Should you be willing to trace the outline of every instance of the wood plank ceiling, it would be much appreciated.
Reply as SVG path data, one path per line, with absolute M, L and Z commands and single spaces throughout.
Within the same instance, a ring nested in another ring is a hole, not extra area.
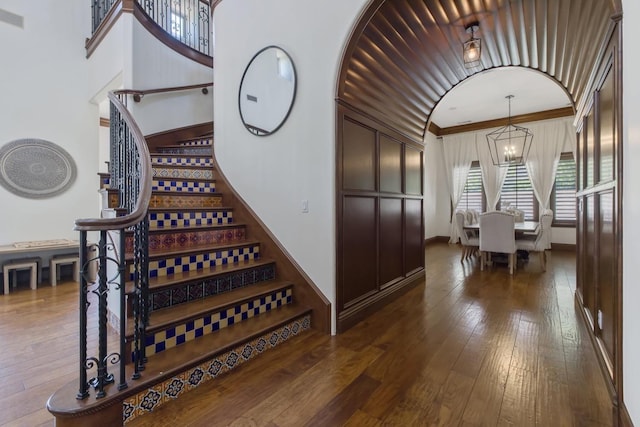
M 422 141 L 430 114 L 441 98 L 458 84 L 475 73 L 503 66 L 521 66 L 541 71 L 556 79 L 566 90 L 575 104 L 579 104 L 589 83 L 593 67 L 611 22 L 615 1 L 594 0 L 374 0 L 362 18 L 347 49 L 342 66 L 338 97 L 344 102 L 392 127 L 415 141 Z M 462 45 L 469 37 L 464 26 L 474 21 L 479 21 L 479 31 L 475 34 L 482 39 L 482 66 L 471 69 L 465 69 L 462 59 Z

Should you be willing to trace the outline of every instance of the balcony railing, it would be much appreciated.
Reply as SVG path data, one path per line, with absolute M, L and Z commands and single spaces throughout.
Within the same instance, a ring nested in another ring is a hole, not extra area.
M 210 41 L 211 27 L 210 23 L 211 13 L 211 7 L 209 1 L 203 0 L 135 0 L 146 15 L 167 33 L 180 42 L 205 55 L 212 56 L 212 49 Z M 95 33 L 102 22 L 108 14 L 111 8 L 123 0 L 93 0 L 92 7 L 93 24 L 91 30 Z

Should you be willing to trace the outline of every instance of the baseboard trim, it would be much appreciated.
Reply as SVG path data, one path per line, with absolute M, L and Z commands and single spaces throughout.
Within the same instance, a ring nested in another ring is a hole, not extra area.
M 553 250 L 560 251 L 566 251 L 575 252 L 576 250 L 576 245 L 574 244 L 553 243 L 552 243 L 551 245 L 551 249 Z
M 378 310 L 417 285 L 425 280 L 424 269 L 420 269 L 404 279 L 394 284 L 375 293 L 339 314 L 336 327 L 338 333 L 342 333 L 370 315 L 372 313 Z
M 625 404 L 624 405 L 624 400 L 620 402 L 618 417 L 618 426 L 621 427 L 632 427 L 634 426 Z
M 448 243 L 450 237 L 446 236 L 432 236 L 434 237 L 426 238 L 425 241 L 425 246 L 428 245 L 439 243 Z

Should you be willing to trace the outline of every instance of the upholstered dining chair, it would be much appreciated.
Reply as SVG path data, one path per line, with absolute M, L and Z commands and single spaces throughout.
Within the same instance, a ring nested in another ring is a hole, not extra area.
M 515 266 L 516 251 L 515 236 L 515 216 L 509 213 L 501 211 L 492 211 L 484 213 L 479 216 L 479 226 L 480 230 L 479 243 L 479 247 L 481 254 L 481 270 L 483 270 L 488 258 L 492 252 L 503 253 L 508 256 L 510 274 L 513 274 Z
M 543 271 L 546 271 L 546 265 L 547 259 L 545 250 L 550 249 L 551 241 L 551 226 L 553 218 L 553 210 L 545 210 L 540 216 L 538 233 L 534 236 L 528 236 L 524 238 L 520 238 L 516 240 L 516 246 L 518 250 L 525 250 L 531 252 L 538 252 L 541 267 Z
M 465 223 L 465 218 L 466 216 L 464 211 L 456 211 L 455 217 L 458 233 L 460 237 L 460 240 L 462 247 L 461 263 L 467 258 L 468 258 L 478 249 L 479 245 L 479 238 L 471 235 L 469 233 L 464 227 Z

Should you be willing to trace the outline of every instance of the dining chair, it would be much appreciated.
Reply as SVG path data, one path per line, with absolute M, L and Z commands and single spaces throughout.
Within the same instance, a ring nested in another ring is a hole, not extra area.
M 545 250 L 550 249 L 551 243 L 551 226 L 553 218 L 553 210 L 545 210 L 540 216 L 538 233 L 534 236 L 529 236 L 517 239 L 516 240 L 516 246 L 518 250 L 525 250 L 531 252 L 538 252 L 539 254 L 540 264 L 543 271 L 546 271 L 546 265 L 547 259 Z
M 492 211 L 484 213 L 479 216 L 479 227 L 480 231 L 479 242 L 479 246 L 481 258 L 481 270 L 483 270 L 488 257 L 493 252 L 507 254 L 509 262 L 509 273 L 513 274 L 515 263 L 516 252 L 515 235 L 515 216 L 509 213 L 501 211 Z
M 465 223 L 466 215 L 464 211 L 456 211 L 455 217 L 458 233 L 460 237 L 460 241 L 462 246 L 461 262 L 472 255 L 479 247 L 479 238 L 471 235 L 469 233 L 464 227 Z

